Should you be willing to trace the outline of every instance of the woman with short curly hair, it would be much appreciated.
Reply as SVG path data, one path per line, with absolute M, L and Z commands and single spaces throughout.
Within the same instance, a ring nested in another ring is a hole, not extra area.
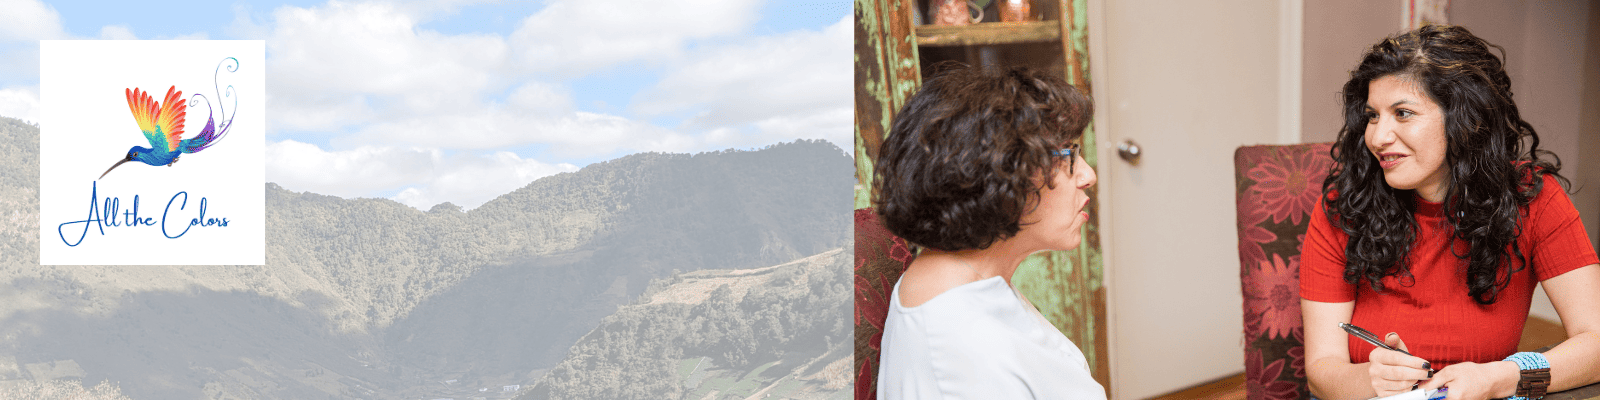
M 1501 59 L 1489 49 L 1499 49 L 1461 27 L 1433 25 L 1387 38 L 1369 49 L 1343 89 L 1345 123 L 1331 152 L 1335 160 L 1304 240 L 1301 272 L 1307 376 L 1312 394 L 1323 399 L 1363 399 L 1420 389 L 1448 388 L 1449 399 L 1532 397 L 1589 384 L 1600 378 L 1600 262 L 1558 175 L 1559 161 L 1549 161 L 1532 126 L 1520 118 Z M 1543 284 L 1571 338 L 1546 353 L 1515 353 L 1536 285 Z M 1379 348 L 1344 333 L 1341 322 L 1375 331 L 1396 351 Z
M 931 76 L 897 115 L 875 166 L 875 205 L 889 231 L 922 248 L 892 291 L 882 342 L 878 394 L 885 399 L 924 398 L 1105 398 L 1105 391 L 1092 377 L 1083 353 L 1011 286 L 1012 273 L 1027 256 L 1038 251 L 1075 249 L 1081 242 L 1081 228 L 1089 216 L 1082 210 L 1089 200 L 1085 190 L 1096 182 L 1095 173 L 1081 156 L 1080 138 L 1093 113 L 1091 100 L 1058 77 L 1026 69 L 1010 69 L 994 73 L 958 66 Z

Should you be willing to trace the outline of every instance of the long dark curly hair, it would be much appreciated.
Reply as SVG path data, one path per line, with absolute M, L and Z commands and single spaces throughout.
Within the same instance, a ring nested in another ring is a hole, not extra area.
M 1440 106 L 1445 116 L 1446 153 L 1442 168 L 1447 169 L 1448 187 L 1442 209 L 1453 230 L 1452 239 L 1470 244 L 1466 254 L 1454 254 L 1466 262 L 1468 294 L 1479 304 L 1492 304 L 1517 271 L 1525 270 L 1528 260 L 1517 243 L 1525 207 L 1542 189 L 1540 174 L 1553 174 L 1564 187 L 1570 183 L 1558 174 L 1560 162 L 1551 152 L 1539 149 L 1540 139 L 1532 126 L 1520 117 L 1501 59 L 1490 52 L 1491 47 L 1504 54 L 1504 49 L 1489 43 L 1460 26 L 1432 25 L 1387 38 L 1369 49 L 1343 89 L 1344 123 L 1331 153 L 1335 161 L 1323 186 L 1324 207 L 1331 222 L 1347 234 L 1345 281 L 1353 285 L 1365 281 L 1376 291 L 1383 290 L 1381 280 L 1388 276 L 1410 278 L 1408 255 L 1416 238 L 1415 201 L 1412 192 L 1388 187 L 1376 157 L 1367 150 L 1364 138 L 1370 115 L 1366 105 L 1370 82 L 1386 76 L 1398 76 L 1412 82 Z
M 1036 202 L 1041 189 L 1054 183 L 1038 177 L 1054 175 L 1056 168 L 1072 168 L 1052 154 L 1080 137 L 1093 116 L 1092 100 L 1056 75 L 1020 67 L 992 71 L 956 64 L 939 64 L 938 70 L 897 114 L 875 165 L 874 203 L 887 228 L 896 235 L 920 246 L 947 251 L 982 249 L 1019 233 L 1021 218 Z

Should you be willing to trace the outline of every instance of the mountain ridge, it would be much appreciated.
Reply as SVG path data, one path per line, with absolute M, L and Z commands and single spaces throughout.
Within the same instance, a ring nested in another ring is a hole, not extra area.
M 848 243 L 850 230 L 846 217 L 851 162 L 841 149 L 821 141 L 796 141 L 755 150 L 683 154 L 641 153 L 537 180 L 469 211 L 441 204 L 424 212 L 387 199 L 347 199 L 267 185 L 267 266 L 38 267 L 37 126 L 0 116 L 0 151 L 11 154 L 0 163 L 0 300 L 0 341 L 0 381 L 31 378 L 26 365 L 72 361 L 83 368 L 85 382 L 121 381 L 129 397 L 174 398 L 261 395 L 300 397 L 306 394 L 359 397 L 402 394 L 382 387 L 463 371 L 489 376 L 525 377 L 564 355 L 566 345 L 645 289 L 649 281 L 690 269 L 765 267 L 825 251 Z M 544 328 L 527 322 L 570 316 L 572 322 L 552 325 L 539 336 L 502 335 L 492 340 L 467 339 L 465 325 L 511 332 Z M 107 357 L 112 354 L 145 359 L 157 368 L 141 370 Z M 175 329 L 167 310 L 187 310 L 192 327 Z M 181 347 L 172 355 L 150 349 L 185 342 L 216 354 L 202 354 Z M 478 310 L 455 305 L 503 306 L 509 297 L 520 307 Z M 275 320 L 280 313 L 279 326 L 254 326 L 252 320 Z M 285 350 L 266 351 L 252 342 L 274 343 Z M 270 384 L 272 377 L 297 376 L 292 383 Z M 97 342 L 80 351 L 65 345 Z M 271 334 L 298 339 L 274 342 Z M 449 347 L 430 343 L 479 343 Z M 227 335 L 253 339 L 240 343 Z M 453 317 L 462 325 L 445 325 Z

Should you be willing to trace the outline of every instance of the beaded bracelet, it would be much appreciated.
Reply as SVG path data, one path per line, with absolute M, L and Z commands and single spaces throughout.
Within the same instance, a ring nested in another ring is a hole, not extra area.
M 1542 353 L 1532 352 L 1518 352 L 1505 359 L 1516 363 L 1521 371 L 1515 395 L 1507 400 L 1536 400 L 1542 398 L 1546 393 L 1550 382 L 1549 365 L 1548 361 Z

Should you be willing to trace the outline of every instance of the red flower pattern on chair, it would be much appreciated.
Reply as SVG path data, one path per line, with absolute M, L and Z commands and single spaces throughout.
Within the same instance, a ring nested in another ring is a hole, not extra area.
M 905 240 L 894 236 L 883 226 L 872 209 L 855 210 L 855 285 L 854 320 L 856 382 L 854 397 L 858 399 L 875 399 L 878 355 L 881 349 L 882 332 L 890 302 L 893 287 L 908 264 L 914 259 L 915 255 Z
M 1259 329 L 1247 332 L 1247 339 L 1264 334 L 1270 339 L 1285 338 L 1291 335 L 1290 331 L 1302 326 L 1299 297 L 1299 279 L 1298 275 L 1299 263 L 1299 256 L 1291 256 L 1286 265 L 1282 255 L 1273 254 L 1271 261 L 1262 261 L 1259 267 L 1252 273 L 1257 274 L 1253 279 L 1257 284 L 1244 287 L 1246 298 L 1256 300 L 1245 302 L 1251 307 L 1245 310 L 1248 315 L 1259 315 Z
M 1246 378 L 1247 398 L 1251 400 L 1268 399 L 1296 399 L 1301 398 L 1299 388 L 1295 383 L 1273 379 L 1282 373 L 1285 365 L 1285 360 L 1280 359 L 1264 365 L 1260 352 L 1247 355 L 1246 366 Z
M 1292 361 L 1289 365 L 1294 372 L 1294 376 L 1298 378 L 1306 378 L 1305 363 L 1305 349 L 1303 345 L 1294 347 L 1288 350 L 1287 354 Z M 1303 332 L 1303 326 L 1292 329 L 1292 334 L 1296 342 L 1300 343 L 1304 343 Z
M 1256 183 L 1250 191 L 1257 196 L 1252 196 L 1271 217 L 1274 222 L 1281 222 L 1288 218 L 1295 224 L 1300 224 L 1304 216 L 1309 215 L 1315 203 L 1320 197 L 1322 184 L 1331 164 L 1331 159 L 1325 152 L 1321 153 L 1281 149 L 1270 153 L 1267 158 L 1247 172 L 1247 176 Z
M 1275 242 L 1278 238 L 1276 234 L 1260 226 L 1261 222 L 1265 221 L 1268 216 L 1263 207 L 1250 207 L 1243 198 L 1238 206 L 1239 211 L 1237 231 L 1238 235 L 1240 256 L 1242 265 L 1255 265 L 1267 259 L 1261 244 Z
M 1322 183 L 1332 163 L 1327 143 L 1297 145 L 1240 147 L 1235 154 L 1236 198 L 1245 345 L 1246 385 L 1249 399 L 1293 399 L 1310 397 L 1306 388 L 1303 322 L 1300 317 L 1298 276 L 1300 252 L 1310 213 L 1320 199 Z

